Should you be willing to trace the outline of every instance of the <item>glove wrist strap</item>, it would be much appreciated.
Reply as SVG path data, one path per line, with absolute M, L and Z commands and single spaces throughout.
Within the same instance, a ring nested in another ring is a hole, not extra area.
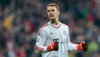
M 80 46 L 78 44 L 77 46 L 77 50 L 80 50 Z

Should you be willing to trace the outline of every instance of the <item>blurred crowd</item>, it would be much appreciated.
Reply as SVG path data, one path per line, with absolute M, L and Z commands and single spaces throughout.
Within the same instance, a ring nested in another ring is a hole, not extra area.
M 70 27 L 70 32 L 71 42 L 78 44 L 83 40 L 85 40 L 88 44 L 88 48 L 87 52 L 81 51 L 69 51 L 69 57 L 99 57 L 100 55 L 100 0 L 0 0 L 0 57 L 41 57 L 41 54 L 39 54 L 35 53 L 34 47 L 35 45 L 36 39 L 38 32 L 39 28 L 43 26 L 43 25 L 49 21 L 47 14 L 46 9 L 47 4 L 52 3 L 50 2 L 56 3 L 60 6 L 60 10 L 61 12 L 60 17 L 60 21 L 66 24 Z

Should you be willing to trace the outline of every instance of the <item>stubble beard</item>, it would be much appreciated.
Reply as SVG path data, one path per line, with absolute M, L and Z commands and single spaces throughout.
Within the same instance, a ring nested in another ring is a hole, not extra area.
M 56 19 L 50 19 L 50 20 L 53 25 L 56 21 Z

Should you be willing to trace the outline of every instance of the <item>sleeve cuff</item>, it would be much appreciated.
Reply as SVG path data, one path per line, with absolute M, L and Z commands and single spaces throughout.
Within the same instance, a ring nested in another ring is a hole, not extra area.
M 47 47 L 44 47 L 44 52 L 48 51 L 47 50 Z

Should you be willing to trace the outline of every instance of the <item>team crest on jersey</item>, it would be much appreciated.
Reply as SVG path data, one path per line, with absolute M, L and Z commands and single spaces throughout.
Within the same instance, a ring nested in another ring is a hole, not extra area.
M 63 34 L 66 35 L 67 34 L 65 30 L 63 30 Z

